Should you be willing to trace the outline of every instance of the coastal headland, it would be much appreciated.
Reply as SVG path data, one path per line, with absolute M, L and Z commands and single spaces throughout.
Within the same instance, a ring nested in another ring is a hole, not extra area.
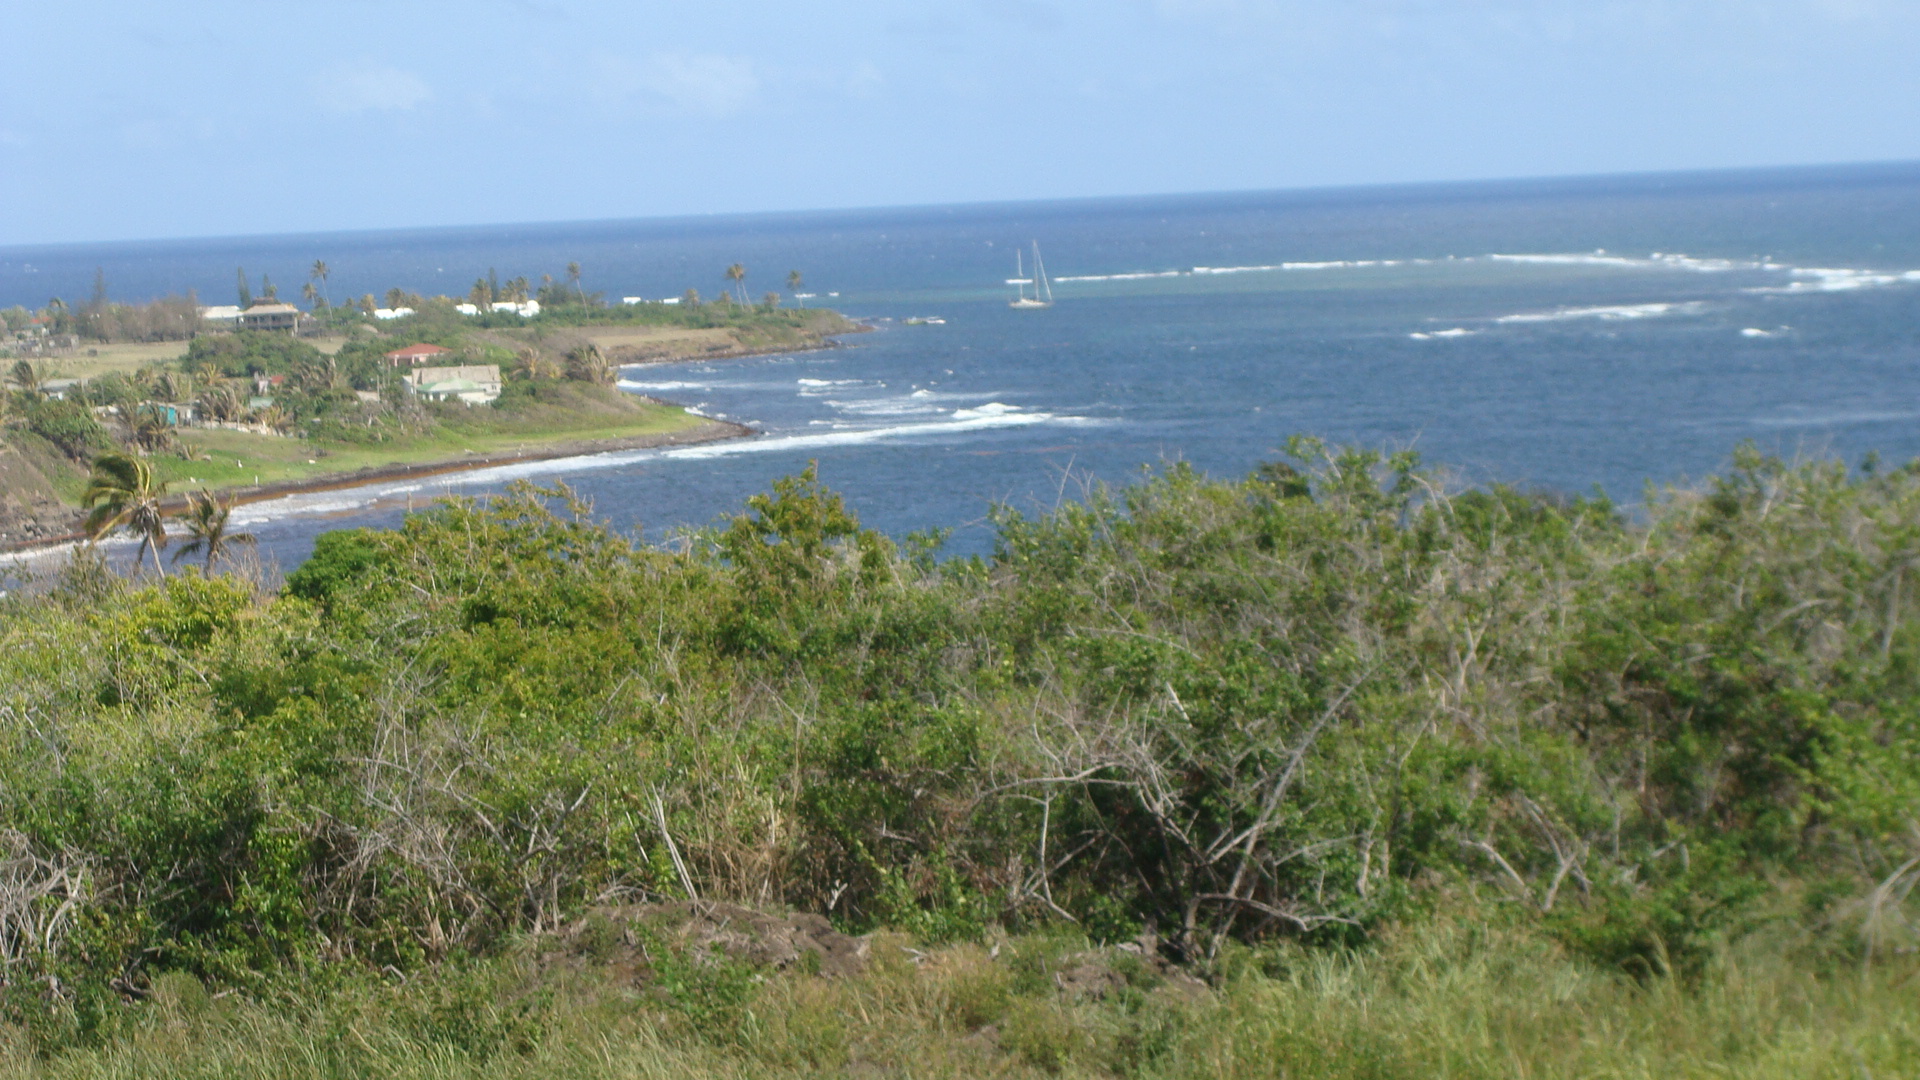
M 168 514 L 185 510 L 189 492 L 213 492 L 236 504 L 506 464 L 750 436 L 750 427 L 695 414 L 674 403 L 621 391 L 615 384 L 621 366 L 717 359 L 833 347 L 836 336 L 865 329 L 833 312 L 723 303 L 622 307 L 549 305 L 538 318 L 461 315 L 451 303 L 421 300 L 418 309 L 396 320 L 334 315 L 322 334 L 202 330 L 186 342 L 91 345 L 50 364 L 13 364 L 5 433 L 0 433 L 0 551 L 16 551 L 83 539 L 81 502 L 92 456 L 118 448 L 142 456 L 165 491 L 161 505 Z

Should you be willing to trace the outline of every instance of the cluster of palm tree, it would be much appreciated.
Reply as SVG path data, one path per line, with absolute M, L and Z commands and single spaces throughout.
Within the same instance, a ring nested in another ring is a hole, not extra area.
M 157 479 L 150 463 L 132 455 L 115 452 L 96 456 L 81 505 L 89 510 L 84 527 L 90 541 L 95 543 L 116 531 L 124 531 L 140 539 L 135 566 L 139 569 L 150 555 L 156 574 L 166 575 L 159 553 L 168 546 L 167 517 L 163 504 L 167 483 Z M 173 563 L 196 554 L 203 555 L 207 573 L 233 546 L 255 544 L 253 534 L 230 531 L 230 515 L 235 503 L 203 490 L 188 494 L 186 511 L 181 517 L 187 540 L 173 555 Z
M 598 385 L 608 385 L 614 381 L 615 369 L 604 354 L 595 344 L 587 343 L 570 350 L 566 357 L 568 378 Z
M 148 454 L 169 450 L 178 444 L 174 427 L 162 405 L 149 400 L 137 406 L 126 419 L 129 439 L 133 445 Z
M 523 276 L 501 282 L 490 272 L 489 277 L 477 278 L 468 295 L 468 300 L 483 313 L 488 312 L 494 302 L 525 303 L 531 296 L 529 280 Z
M 523 347 L 517 352 L 512 372 L 513 377 L 526 380 L 540 380 L 557 378 L 560 372 L 555 363 L 540 350 L 529 347 Z
M 512 378 L 531 381 L 549 380 L 564 377 L 568 379 L 600 385 L 609 385 L 614 381 L 617 368 L 599 347 L 591 343 L 583 343 L 565 352 L 563 368 L 538 348 L 523 347 L 516 354 L 511 373 Z

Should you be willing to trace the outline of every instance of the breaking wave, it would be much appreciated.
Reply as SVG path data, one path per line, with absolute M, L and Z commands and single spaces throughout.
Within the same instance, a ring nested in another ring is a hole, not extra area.
M 1677 315 L 1698 315 L 1705 310 L 1706 304 L 1701 301 L 1661 302 L 1630 305 L 1616 305 L 1564 308 L 1550 312 L 1522 313 L 1497 317 L 1494 322 L 1502 324 L 1547 323 L 1588 319 L 1606 321 L 1635 320 Z

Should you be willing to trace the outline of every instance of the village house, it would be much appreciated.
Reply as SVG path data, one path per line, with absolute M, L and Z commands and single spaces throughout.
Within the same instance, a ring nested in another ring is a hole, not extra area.
M 386 353 L 385 358 L 391 367 L 415 366 L 451 355 L 454 350 L 436 345 L 420 343 Z
M 303 313 L 293 305 L 275 301 L 257 301 L 239 314 L 237 321 L 240 328 L 248 330 L 282 330 L 290 332 L 296 331 Z
M 489 403 L 500 397 L 502 383 L 498 365 L 463 365 L 455 366 L 415 368 L 405 376 L 407 387 L 420 397 L 438 401 L 458 400 L 469 405 Z

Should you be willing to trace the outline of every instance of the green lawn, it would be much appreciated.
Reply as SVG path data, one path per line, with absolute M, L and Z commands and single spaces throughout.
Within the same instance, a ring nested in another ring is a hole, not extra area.
M 630 410 L 578 412 L 549 408 L 528 414 L 494 415 L 493 409 L 475 409 L 473 417 L 454 417 L 424 435 L 369 445 L 262 435 L 222 429 L 193 429 L 180 432 L 180 440 L 192 459 L 162 454 L 153 459 L 157 473 L 175 490 L 308 481 L 371 467 L 453 461 L 468 457 L 515 452 L 533 452 L 567 442 L 668 434 L 707 422 L 677 407 L 635 402 Z

